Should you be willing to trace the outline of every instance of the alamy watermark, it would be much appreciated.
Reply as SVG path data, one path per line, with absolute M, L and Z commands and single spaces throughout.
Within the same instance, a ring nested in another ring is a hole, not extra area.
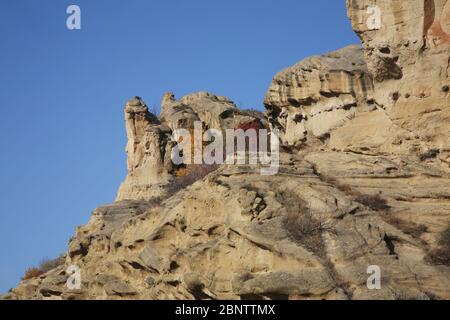
M 369 5 L 367 9 L 367 13 L 368 17 L 366 21 L 366 23 L 368 30 L 377 30 L 381 29 L 382 24 L 381 13 L 381 8 L 375 5 Z
M 67 7 L 66 12 L 69 16 L 67 17 L 66 24 L 68 30 L 80 30 L 81 28 L 81 8 L 77 5 L 71 5 Z
M 80 290 L 81 288 L 81 272 L 80 268 L 76 265 L 70 265 L 66 270 L 66 272 L 69 276 L 66 282 L 66 287 L 70 290 Z
M 380 290 L 381 288 L 381 268 L 376 265 L 372 265 L 367 268 L 367 274 L 371 275 L 367 278 L 367 288 L 370 290 Z
M 211 165 L 215 164 L 242 165 L 247 164 L 254 165 L 261 164 L 260 171 L 261 175 L 274 175 L 278 173 L 279 167 L 279 135 L 277 130 L 257 129 L 253 128 L 243 129 L 226 129 L 224 134 L 222 130 L 216 129 L 209 129 L 204 132 L 202 122 L 196 120 L 193 130 L 184 129 L 180 128 L 173 131 L 172 138 L 177 144 L 172 150 L 171 157 L 172 161 L 175 165 L 204 164 Z

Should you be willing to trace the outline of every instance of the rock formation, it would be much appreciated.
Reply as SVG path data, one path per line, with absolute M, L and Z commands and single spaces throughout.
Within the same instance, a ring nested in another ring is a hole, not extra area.
M 307 137 L 324 138 L 333 130 L 343 125 L 354 117 L 358 109 L 367 110 L 372 102 L 372 82 L 363 59 L 362 49 L 357 46 L 350 46 L 341 50 L 323 56 L 309 58 L 277 74 L 273 80 L 265 99 L 265 104 L 268 111 L 270 123 L 281 130 L 283 142 L 290 145 L 295 145 L 305 141 Z
M 128 176 L 119 189 L 116 200 L 150 200 L 167 196 L 172 183 L 175 169 L 171 159 L 171 152 L 176 143 L 172 138 L 173 130 L 180 128 L 192 129 L 196 121 L 202 122 L 204 129 L 232 129 L 238 127 L 242 123 L 257 121 L 261 123 L 261 127 L 267 126 L 267 122 L 264 118 L 262 113 L 241 111 L 227 97 L 219 97 L 209 93 L 203 92 L 186 96 L 177 101 L 173 93 L 166 93 L 163 97 L 161 107 L 162 112 L 159 118 L 149 112 L 145 102 L 139 97 L 135 97 L 126 103 L 125 110 L 125 123 L 128 139 L 126 150 L 128 166 Z
M 138 96 L 128 102 L 125 109 L 127 135 L 128 175 L 120 189 L 115 203 L 96 209 L 87 225 L 78 228 L 69 245 L 64 264 L 38 277 L 25 280 L 6 296 L 10 299 L 365 299 L 450 299 L 450 247 L 443 248 L 440 235 L 450 224 L 449 71 L 449 16 L 450 0 L 347 0 L 347 7 L 353 28 L 362 40 L 362 47 L 351 46 L 332 53 L 307 59 L 275 76 L 265 98 L 267 119 L 261 113 L 239 110 L 229 99 L 206 93 L 189 95 L 178 100 L 170 93 L 164 95 L 160 117 L 150 114 L 144 102 Z M 172 186 L 177 176 L 169 155 L 175 143 L 171 138 L 174 129 L 191 127 L 194 121 L 201 121 L 205 128 L 227 129 L 251 122 L 281 130 L 280 172 L 274 176 L 261 176 L 258 165 L 224 165 L 188 186 L 174 190 Z M 65 284 L 69 264 L 81 267 L 82 284 L 79 290 L 70 290 Z M 368 266 L 379 266 L 382 274 L 381 290 L 371 290 L 366 286 Z M 377 5 L 381 13 L 381 24 L 379 29 L 368 28 L 368 7 Z
M 389 1 L 347 0 L 348 13 L 354 29 L 361 39 L 368 68 L 374 80 L 374 99 L 379 111 L 384 113 L 391 129 L 398 132 L 394 135 L 389 135 L 400 145 L 404 144 L 404 153 L 424 152 L 431 148 L 438 148 L 449 157 L 448 150 L 450 143 L 450 110 L 449 91 L 450 51 L 450 2 L 446 0 L 413 0 L 408 2 L 397 0 Z M 367 22 L 368 16 L 367 7 L 375 3 L 380 11 L 381 26 L 379 30 L 369 30 Z M 391 139 L 386 136 L 385 142 L 389 144 Z

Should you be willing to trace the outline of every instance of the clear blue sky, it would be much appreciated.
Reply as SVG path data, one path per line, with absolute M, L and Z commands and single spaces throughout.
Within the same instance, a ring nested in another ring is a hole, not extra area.
M 132 0 L 126 1 L 104 0 L 2 0 L 0 4 L 0 109 L 0 178 L 0 293 L 16 285 L 26 268 L 36 264 L 44 257 L 53 257 L 66 250 L 68 240 L 74 233 L 76 226 L 86 224 L 94 207 L 113 201 L 117 188 L 126 175 L 126 160 L 124 150 L 126 142 L 122 107 L 128 98 L 140 94 L 149 105 L 159 105 L 163 92 L 171 90 L 179 97 L 191 92 L 208 91 L 227 96 L 243 107 L 262 109 L 262 100 L 273 76 L 282 69 L 308 56 L 334 50 L 359 41 L 352 31 L 346 15 L 344 0 L 251 0 Z M 82 31 L 66 30 L 66 7 L 71 4 L 80 5 L 82 12 Z

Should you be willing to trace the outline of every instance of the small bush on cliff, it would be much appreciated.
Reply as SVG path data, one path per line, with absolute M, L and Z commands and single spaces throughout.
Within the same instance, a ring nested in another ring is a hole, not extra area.
M 50 259 L 46 258 L 42 259 L 39 265 L 39 270 L 45 273 L 59 266 L 64 264 L 64 255 L 60 255 L 60 256 L 54 259 Z
M 320 217 L 315 216 L 302 200 L 297 197 L 293 192 L 284 192 L 281 194 L 277 195 L 277 200 L 283 203 L 288 210 L 287 214 L 283 217 L 282 224 L 287 233 L 292 240 L 300 245 L 301 245 L 321 258 L 325 258 L 326 254 L 325 246 L 323 242 L 322 235 L 324 231 L 330 230 L 322 220 Z
M 348 197 L 353 197 L 355 201 L 360 203 L 374 211 L 388 211 L 390 208 L 386 200 L 379 195 L 374 195 L 364 194 L 354 189 L 349 185 L 340 183 L 336 178 L 325 175 L 319 175 L 320 179 L 325 182 L 335 187 L 346 194 Z
M 425 260 L 432 264 L 437 265 L 443 265 L 450 266 L 450 248 L 448 247 L 439 247 L 429 252 Z
M 390 208 L 385 199 L 378 195 L 373 195 L 361 194 L 356 197 L 355 200 L 356 201 L 375 211 L 386 211 L 390 209 Z
M 170 193 L 174 193 L 178 191 L 191 185 L 197 181 L 202 179 L 212 172 L 218 169 L 219 165 L 210 165 L 204 164 L 198 165 L 192 164 L 194 165 L 187 165 L 179 167 L 175 172 L 175 178 L 171 185 L 169 189 Z
M 440 234 L 439 241 L 439 247 L 429 252 L 426 258 L 427 261 L 433 264 L 450 266 L 450 225 Z
M 428 228 L 424 225 L 422 224 L 418 224 L 411 221 L 407 221 L 396 217 L 391 215 L 383 215 L 384 220 L 398 229 L 414 238 L 420 238 L 424 233 L 428 232 Z
M 314 217 L 312 213 L 308 210 L 301 212 L 289 212 L 283 220 L 283 224 L 284 228 L 288 233 L 292 240 L 303 246 L 314 253 L 321 258 L 325 258 L 325 248 L 322 237 L 322 233 L 326 230 L 324 223 Z
M 22 280 L 27 280 L 31 279 L 36 278 L 44 274 L 45 272 L 42 271 L 37 268 L 33 267 L 26 269 L 24 276 L 23 275 Z
M 439 243 L 441 246 L 450 248 L 450 224 L 441 234 L 440 236 Z
M 31 267 L 26 270 L 24 275 L 21 280 L 26 280 L 39 277 L 40 276 L 59 266 L 64 264 L 64 255 L 60 255 L 60 256 L 54 259 L 50 259 L 46 258 L 42 259 L 40 263 L 39 262 L 39 267 Z

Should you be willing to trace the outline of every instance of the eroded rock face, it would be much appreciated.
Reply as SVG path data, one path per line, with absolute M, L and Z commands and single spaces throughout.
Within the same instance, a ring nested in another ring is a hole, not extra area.
M 169 155 L 174 144 L 170 141 L 171 137 L 171 130 L 166 126 L 161 124 L 158 118 L 149 112 L 145 103 L 140 97 L 136 97 L 127 102 L 125 109 L 125 124 L 127 133 L 128 141 L 126 149 L 127 154 L 128 174 L 126 179 L 118 190 L 117 201 L 135 199 L 150 199 L 161 195 L 163 191 L 161 188 L 169 182 L 172 170 L 172 163 Z
M 374 98 L 377 105 L 387 116 L 394 126 L 416 137 L 417 148 L 423 150 L 434 147 L 447 151 L 450 146 L 450 104 L 448 88 L 449 84 L 450 40 L 449 30 L 450 12 L 450 0 L 414 0 L 410 1 L 392 0 L 380 0 L 376 1 L 360 0 L 347 0 L 348 14 L 351 20 L 353 28 L 361 38 L 363 45 L 365 58 L 368 68 L 374 79 Z M 380 28 L 372 30 L 367 21 L 371 15 L 367 7 L 376 5 L 379 9 L 381 22 Z
M 201 121 L 205 129 L 235 129 L 239 124 L 249 122 L 256 120 L 260 121 L 263 127 L 267 125 L 267 121 L 262 113 L 258 114 L 256 111 L 252 113 L 240 110 L 236 106 L 232 101 L 225 97 L 214 95 L 205 91 L 185 96 L 178 100 L 176 100 L 174 95 L 170 93 L 164 96 L 162 104 L 162 109 L 161 120 L 168 124 L 171 129 L 182 128 L 192 128 L 195 121 Z
M 129 200 L 149 200 L 166 196 L 173 178 L 174 168 L 171 157 L 172 150 L 177 143 L 173 140 L 172 134 L 175 129 L 193 129 L 195 122 L 201 122 L 204 130 L 211 129 L 233 129 L 242 124 L 256 121 L 261 128 L 269 127 L 262 113 L 239 110 L 231 100 L 205 92 L 188 95 L 177 101 L 174 94 L 170 92 L 163 96 L 161 108 L 162 112 L 159 118 L 149 112 L 146 103 L 139 97 L 135 97 L 126 103 L 125 110 L 125 123 L 128 140 L 126 149 L 128 166 L 128 174 L 118 191 L 116 201 Z
M 364 299 L 450 299 L 450 266 L 428 260 L 429 252 L 439 247 L 439 234 L 450 224 L 450 151 L 448 147 L 448 59 L 449 1 L 347 0 L 352 25 L 363 41 L 363 48 L 352 46 L 324 56 L 309 58 L 275 76 L 265 100 L 269 115 L 267 121 L 260 113 L 240 111 L 229 99 L 206 93 L 189 95 L 178 100 L 170 92 L 163 97 L 161 118 L 151 115 L 142 99 L 135 97 L 125 107 L 129 175 L 119 191 L 118 202 L 95 209 L 88 224 L 78 228 L 69 244 L 65 264 L 39 277 L 24 281 L 5 298 L 12 299 Z M 232 128 L 252 120 L 281 129 L 284 144 L 304 147 L 280 153 L 280 172 L 274 176 L 260 176 L 260 167 L 251 165 L 223 166 L 178 193 L 166 194 L 164 189 L 171 176 L 171 167 L 167 155 L 171 148 L 170 135 L 175 128 L 189 128 L 194 121 L 200 121 L 208 128 Z M 65 286 L 67 265 L 80 265 L 83 283 L 79 290 L 70 290 Z M 368 6 L 376 4 L 381 9 L 382 24 L 380 30 L 369 30 L 365 21 Z M 380 266 L 382 274 L 381 290 L 369 290 L 366 285 L 370 265 Z
M 351 46 L 323 56 L 312 57 L 300 62 L 294 66 L 286 69 L 275 76 L 267 94 L 264 102 L 269 114 L 269 119 L 274 126 L 281 129 L 284 142 L 290 145 L 294 145 L 301 141 L 305 141 L 308 137 L 323 137 L 353 118 L 358 108 L 367 108 L 367 101 L 371 102 L 372 88 L 372 81 L 367 72 L 362 50 L 359 46 Z
M 280 175 L 263 177 L 255 166 L 225 166 L 184 190 L 158 204 L 145 201 L 123 201 L 97 209 L 87 225 L 79 228 L 69 245 L 66 264 L 36 279 L 25 281 L 10 294 L 10 298 L 59 299 L 265 299 L 413 299 L 450 298 L 450 271 L 448 267 L 430 265 L 424 258 L 437 234 L 448 219 L 450 188 L 448 175 L 405 158 L 365 156 L 341 153 L 316 152 L 297 156 L 282 153 Z M 388 216 L 376 212 L 355 200 L 348 188 L 372 194 L 381 192 L 392 208 Z M 321 222 L 320 232 L 301 237 L 295 236 L 295 228 L 306 228 L 295 219 L 307 213 L 300 203 L 304 203 L 315 220 Z M 65 288 L 65 267 L 71 263 L 82 267 L 82 288 L 75 291 Z M 366 285 L 368 265 L 378 265 L 382 268 L 383 281 L 382 290 L 369 290 Z M 411 223 L 423 223 L 430 228 L 420 236 L 411 235 L 392 219 L 399 217 Z M 349 183 L 352 187 L 340 188 L 338 183 Z M 429 178 L 417 181 L 425 172 Z M 415 190 L 407 187 L 417 183 Z M 326 176 L 337 177 L 335 182 Z

